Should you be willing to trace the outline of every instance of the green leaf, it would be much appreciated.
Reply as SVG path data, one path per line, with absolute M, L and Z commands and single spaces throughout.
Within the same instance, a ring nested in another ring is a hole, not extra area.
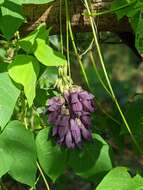
M 18 41 L 20 42 L 18 42 L 21 47 L 25 52 L 29 53 L 33 53 L 34 51 L 35 40 L 37 35 L 37 31 L 36 30 L 32 32 L 29 34 L 29 35 L 22 39 Z
M 93 178 L 93 180 L 97 179 L 101 173 L 102 176 L 104 174 L 111 169 L 112 169 L 112 164 L 109 153 L 109 148 L 108 144 L 104 141 L 102 137 L 96 134 L 93 134 L 93 138 L 97 140 L 102 143 L 102 147 L 99 154 L 97 159 L 91 168 L 85 172 L 81 173 L 76 173 L 79 175 L 85 178 Z M 95 156 L 95 153 L 94 154 Z
M 143 53 L 143 9 L 140 13 L 140 17 L 139 18 L 137 27 L 135 32 L 136 36 L 136 38 L 135 45 L 139 52 L 142 53 Z
M 8 160 L 7 155 L 8 153 L 12 160 L 10 165 L 6 165 L 9 166 L 9 170 L 7 167 L 8 172 L 13 178 L 22 183 L 32 186 L 34 186 L 35 179 L 36 175 L 36 167 L 37 169 L 36 162 L 36 158 L 37 160 L 36 153 L 36 148 L 34 140 L 34 136 L 31 131 L 27 130 L 26 130 L 24 125 L 18 121 L 13 121 L 9 123 L 1 134 L 0 137 L 0 149 L 4 150 L 7 154 L 4 153 L 3 160 L 4 158 L 5 162 Z
M 117 190 L 127 190 L 128 187 L 131 181 L 131 177 L 128 172 L 127 169 L 128 168 L 122 167 L 118 167 L 113 169 L 112 169 L 103 179 L 99 185 L 97 186 L 96 190 L 114 190 L 112 189 Z
M 0 0 L 0 7 L 4 2 L 4 0 Z
M 0 178 L 10 170 L 10 167 L 12 164 L 13 159 L 11 157 L 8 152 L 5 151 L 7 150 L 2 149 L 0 145 Z
M 42 168 L 47 175 L 54 181 L 64 172 L 66 166 L 67 154 L 66 150 L 62 150 L 60 146 L 56 144 L 55 144 L 50 140 L 48 140 L 48 136 L 49 130 L 48 128 L 41 130 L 37 136 L 36 140 L 37 150 L 38 159 Z
M 16 103 L 18 97 L 20 93 L 20 92 L 15 86 L 12 82 L 8 75 L 8 73 L 4 72 L 6 73 L 0 73 L 0 125 L 1 129 L 3 129 L 7 123 L 9 121 Z
M 136 32 L 138 25 L 140 15 L 140 11 L 136 11 L 138 12 L 135 12 L 135 14 L 130 16 L 129 14 L 129 21 L 131 25 L 131 26 L 135 33 L 136 33 Z
M 139 176 L 141 175 L 137 175 L 133 178 L 132 179 L 131 183 L 130 183 L 128 188 L 126 189 L 129 190 L 142 190 L 143 188 L 143 177 Z
M 39 64 L 37 60 L 32 56 L 26 55 L 17 55 L 13 61 L 9 66 L 8 72 L 10 76 L 14 81 L 23 85 L 24 87 L 24 91 L 28 101 L 29 106 L 31 106 L 35 97 L 35 94 L 36 82 L 39 71 Z
M 141 97 L 135 100 L 136 101 L 131 102 L 126 106 L 126 110 L 125 115 L 132 132 L 135 138 L 142 147 L 143 140 L 142 136 L 143 132 L 143 111 L 142 107 L 143 103 L 143 98 Z M 135 110 L 137 110 L 136 112 L 135 114 Z
M 56 81 L 58 77 L 58 71 L 57 67 L 49 67 L 45 69 L 44 67 L 44 71 L 39 80 L 40 86 L 41 86 L 48 89 L 48 87 L 49 89 L 52 83 L 53 85 Z
M 49 33 L 51 29 L 50 27 L 47 31 L 46 26 L 46 25 L 42 23 L 42 24 L 37 27 L 35 31 L 31 32 L 29 35 L 22 39 L 18 42 L 22 49 L 28 53 L 33 53 L 35 51 L 36 45 L 36 41 L 35 41 L 37 37 L 39 37 L 46 41 L 48 37 Z
M 20 0 L 22 4 L 42 4 L 49 3 L 54 1 L 56 0 Z
M 2 48 L 0 48 L 0 63 L 4 61 L 6 58 L 6 50 Z
M 54 50 L 48 45 L 47 45 L 43 39 L 39 38 L 36 39 L 37 45 L 37 46 L 35 50 L 34 54 L 39 61 L 43 64 L 47 66 L 64 66 L 62 65 L 66 64 L 66 60 L 64 56 L 61 53 Z
M 102 145 L 103 144 L 94 138 L 92 141 L 88 142 L 84 142 L 84 147 L 83 145 L 82 149 L 75 149 L 70 152 L 69 160 L 69 164 L 77 174 L 82 175 L 86 174 L 89 170 L 90 169 L 94 166 L 99 156 L 101 149 Z
M 3 5 L 1 7 L 0 25 L 0 29 L 5 37 L 8 39 L 10 39 L 13 35 L 18 29 L 24 21 L 24 18 L 22 14 L 22 7 L 19 1 L 17 0 L 6 0 L 8 1 L 4 1 Z

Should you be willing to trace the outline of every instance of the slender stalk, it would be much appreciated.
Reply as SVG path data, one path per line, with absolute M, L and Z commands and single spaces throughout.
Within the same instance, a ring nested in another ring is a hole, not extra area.
M 123 113 L 114 93 L 113 89 L 111 85 L 110 80 L 108 76 L 104 62 L 101 51 L 97 37 L 96 30 L 98 29 L 94 27 L 96 27 L 96 23 L 95 23 L 93 18 L 90 15 L 89 20 L 90 18 L 90 23 L 91 25 L 94 38 L 95 43 L 97 50 L 100 60 L 101 65 L 106 79 L 110 92 L 117 107 L 123 121 L 133 141 L 140 153 L 143 153 L 143 152 L 135 138 L 134 135 L 133 135 L 131 130 Z M 91 14 L 91 13 L 87 0 L 84 0 L 88 13 Z
M 63 40 L 62 27 L 62 0 L 60 0 L 60 47 L 62 54 L 63 52 Z
M 36 180 L 34 185 L 36 186 L 39 180 L 41 175 L 40 174 Z M 36 190 L 36 188 L 34 187 L 32 187 L 28 190 Z
M 68 30 L 69 19 L 68 8 L 68 4 L 67 0 L 65 0 L 66 15 L 66 42 L 67 56 L 68 70 L 69 76 L 71 76 L 70 62 L 69 49 L 69 28 Z
M 50 190 L 50 188 L 44 174 L 38 162 L 37 161 L 37 166 L 42 177 L 44 182 L 47 189 L 48 190 Z
M 85 71 L 82 63 L 80 55 L 79 56 L 78 51 L 75 43 L 73 34 L 71 24 L 70 19 L 68 19 L 68 26 L 70 37 L 72 42 L 73 48 L 75 52 L 75 54 L 79 63 L 79 64 L 81 68 L 82 73 L 84 77 L 86 83 L 89 89 L 90 87 L 89 82 Z M 69 17 L 68 1 L 66 0 L 65 0 L 66 10 L 68 17 Z
M 112 97 L 111 93 L 110 92 L 106 86 L 100 75 L 96 66 L 95 60 L 94 59 L 93 54 L 90 50 L 89 54 L 93 67 L 96 74 L 101 84 L 107 93 Z
M 94 41 L 94 40 L 93 38 L 90 44 L 86 50 L 81 54 L 80 55 L 81 58 L 90 51 L 91 51 L 93 47 L 92 48 Z

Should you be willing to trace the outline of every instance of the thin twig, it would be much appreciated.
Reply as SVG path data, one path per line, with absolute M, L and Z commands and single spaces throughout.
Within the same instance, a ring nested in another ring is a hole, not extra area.
M 50 190 L 50 188 L 45 176 L 41 168 L 41 167 L 37 161 L 37 166 L 42 177 L 44 182 L 47 189 L 48 190 Z

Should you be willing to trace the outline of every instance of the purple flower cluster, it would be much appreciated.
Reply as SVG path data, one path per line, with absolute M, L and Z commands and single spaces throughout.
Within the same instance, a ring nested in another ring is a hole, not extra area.
M 64 97 L 54 97 L 48 100 L 48 108 L 47 108 L 49 115 L 48 113 L 48 117 L 49 123 L 50 123 L 54 125 L 52 133 L 56 138 L 58 144 L 62 145 L 66 145 L 69 148 L 81 147 L 82 138 L 86 140 L 90 140 L 91 138 L 91 133 L 90 129 L 91 123 L 91 113 L 95 111 L 94 101 L 93 100 L 94 96 L 86 91 L 85 91 L 79 87 L 75 87 L 64 93 Z

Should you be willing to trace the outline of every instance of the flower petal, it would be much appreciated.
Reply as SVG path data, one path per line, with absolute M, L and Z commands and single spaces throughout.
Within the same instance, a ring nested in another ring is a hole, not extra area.
M 82 123 L 87 127 L 90 127 L 91 125 L 91 117 L 87 115 L 82 115 L 80 119 L 81 119 Z
M 73 104 L 72 103 L 72 108 L 73 112 L 81 112 L 83 110 L 83 106 L 82 105 L 79 101 L 77 102 Z
M 73 138 L 76 144 L 79 144 L 81 141 L 81 133 L 79 128 L 75 120 L 74 119 L 70 119 L 70 127 L 72 135 Z
M 65 142 L 67 147 L 73 149 L 75 146 L 74 141 L 73 143 L 72 136 L 70 131 L 70 129 L 66 135 Z
M 90 112 L 94 112 L 95 110 L 95 109 L 92 105 L 90 100 L 86 100 L 82 101 L 82 103 L 84 111 Z
M 78 95 L 76 92 L 75 93 L 71 93 L 70 96 L 70 100 L 72 104 L 75 103 L 79 102 Z
M 81 101 L 84 100 L 90 100 L 94 98 L 94 96 L 90 93 L 89 93 L 86 91 L 82 91 L 79 93 L 79 97 Z
M 84 139 L 89 140 L 90 140 L 92 136 L 91 137 L 91 132 L 87 129 L 86 129 L 84 125 L 82 125 L 80 126 L 81 132 L 81 133 Z

